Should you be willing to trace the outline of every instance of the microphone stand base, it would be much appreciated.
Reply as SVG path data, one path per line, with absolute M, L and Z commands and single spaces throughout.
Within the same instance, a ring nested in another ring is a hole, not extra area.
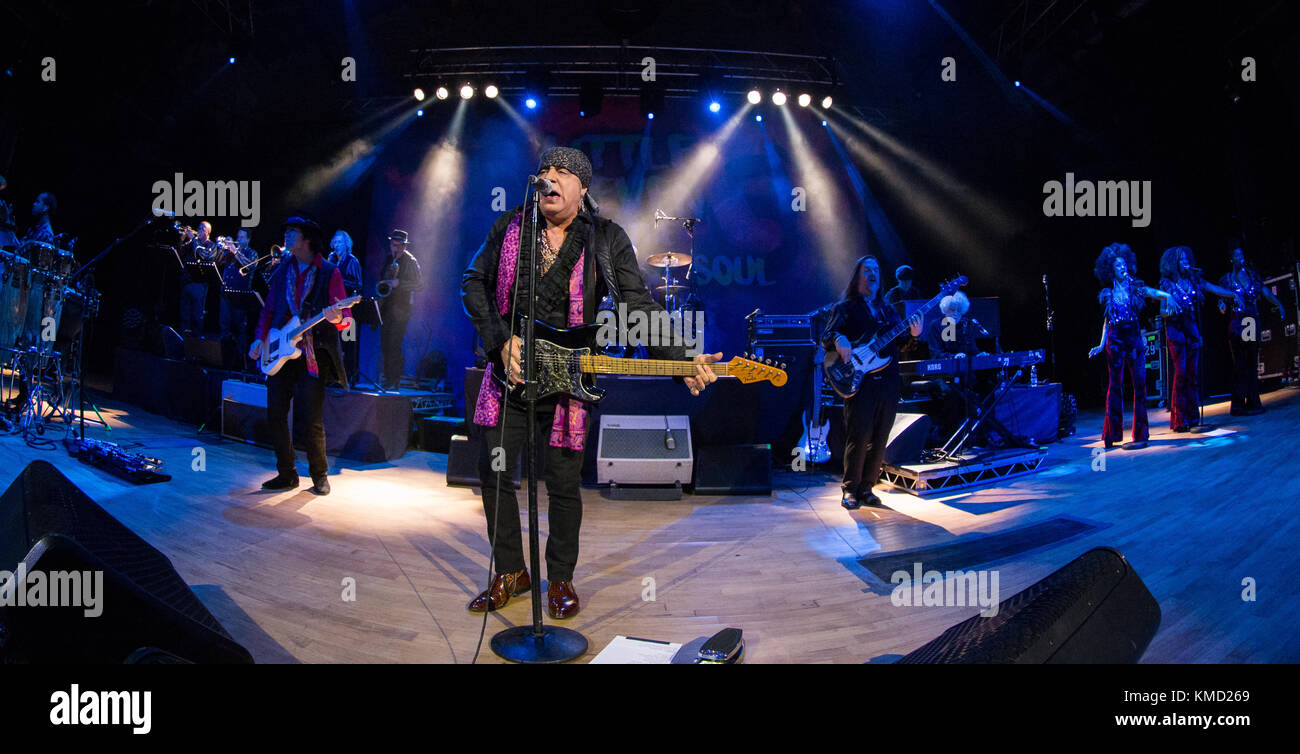
M 534 626 L 530 624 L 506 629 L 494 635 L 490 643 L 491 650 L 498 656 L 508 661 L 529 664 L 550 664 L 567 662 L 582 656 L 588 651 L 588 641 L 583 635 L 573 630 L 551 625 L 542 626 L 542 636 L 535 636 Z

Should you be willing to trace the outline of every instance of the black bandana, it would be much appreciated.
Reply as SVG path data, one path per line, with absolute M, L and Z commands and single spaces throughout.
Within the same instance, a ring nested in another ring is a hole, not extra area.
M 590 187 L 593 176 L 593 169 L 589 158 L 580 150 L 568 147 L 553 147 L 542 154 L 537 171 L 539 175 L 548 167 L 553 166 L 565 169 L 579 177 L 582 187 Z

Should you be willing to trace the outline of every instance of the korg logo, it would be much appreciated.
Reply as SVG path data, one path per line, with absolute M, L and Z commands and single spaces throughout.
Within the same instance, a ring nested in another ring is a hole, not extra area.
M 72 684 L 70 691 L 56 691 L 51 696 L 50 721 L 52 725 L 132 725 L 132 734 L 148 734 L 151 729 L 151 692 L 97 691 L 80 691 L 78 684 Z

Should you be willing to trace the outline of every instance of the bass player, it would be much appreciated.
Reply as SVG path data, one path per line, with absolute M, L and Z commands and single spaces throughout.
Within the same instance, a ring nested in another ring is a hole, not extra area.
M 843 416 L 845 441 L 841 506 L 849 510 L 857 509 L 864 503 L 875 506 L 881 505 L 880 498 L 872 491 L 880 476 L 886 444 L 896 415 L 901 381 L 897 355 L 899 346 L 894 341 L 878 354 L 890 361 L 884 368 L 864 377 L 857 392 L 845 400 Z M 851 348 L 876 334 L 900 324 L 901 318 L 895 308 L 885 303 L 881 295 L 881 274 L 879 262 L 874 255 L 868 254 L 858 259 L 843 298 L 832 309 L 821 339 L 826 352 L 836 352 L 842 361 L 849 362 Z M 908 324 L 913 339 L 922 333 L 922 320 L 914 315 Z

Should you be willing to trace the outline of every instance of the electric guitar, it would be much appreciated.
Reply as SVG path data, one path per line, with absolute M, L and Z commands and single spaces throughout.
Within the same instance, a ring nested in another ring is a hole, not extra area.
M 300 356 L 302 351 L 296 346 L 310 329 L 326 319 L 329 313 L 351 307 L 360 302 L 361 296 L 353 296 L 342 300 L 322 311 L 304 323 L 296 316 L 292 317 L 282 329 L 270 328 L 262 352 L 258 360 L 261 371 L 268 376 L 276 374 L 287 362 Z
M 894 358 L 880 355 L 897 337 L 910 328 L 906 320 L 890 329 L 854 346 L 848 362 L 841 360 L 837 350 L 828 350 L 823 364 L 826 378 L 837 394 L 846 399 L 856 394 L 863 378 L 868 374 L 879 372 L 889 365 Z M 967 284 L 968 280 L 963 274 L 942 285 L 940 293 L 912 312 L 909 318 L 918 316 L 924 319 L 925 314 L 938 305 L 941 299 Z
M 594 386 L 596 374 L 655 375 L 694 377 L 696 365 L 693 361 L 617 358 L 595 354 L 596 337 L 601 325 L 592 324 L 566 329 L 557 329 L 540 322 L 534 322 L 535 380 L 538 400 L 553 395 L 565 395 L 585 402 L 598 403 L 607 391 Z M 729 362 L 719 362 L 708 365 L 718 377 L 734 377 L 747 384 L 766 380 L 777 386 L 785 385 L 788 376 L 784 370 L 770 363 L 734 356 Z M 505 389 L 507 397 L 519 400 L 524 397 L 524 384 L 507 381 L 502 364 L 494 360 L 492 375 Z M 526 340 L 521 349 L 521 356 L 526 362 L 528 345 Z
M 826 418 L 819 426 L 818 422 L 821 416 L 822 370 L 813 370 L 811 377 L 813 394 L 811 404 L 803 419 L 803 433 L 797 446 L 801 451 L 806 462 L 819 464 L 827 462 L 830 458 L 831 454 L 828 442 L 830 419 Z

